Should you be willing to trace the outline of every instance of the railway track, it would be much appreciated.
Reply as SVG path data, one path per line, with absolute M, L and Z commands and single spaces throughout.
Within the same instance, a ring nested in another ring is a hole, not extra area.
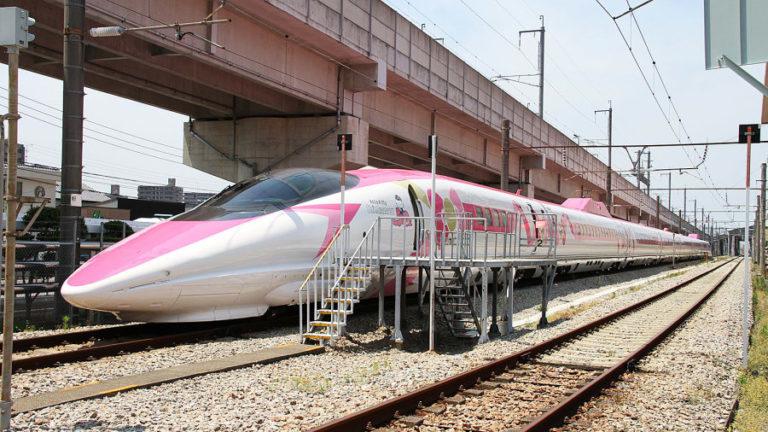
M 277 314 L 248 319 L 218 323 L 207 323 L 176 325 L 148 324 L 135 324 L 90 330 L 73 332 L 15 340 L 13 346 L 14 357 L 12 365 L 13 371 L 27 371 L 69 363 L 164 347 L 250 332 L 266 330 L 280 326 L 295 324 L 295 318 L 290 314 Z
M 560 424 L 582 404 L 598 393 L 660 343 L 702 305 L 727 279 L 740 263 L 730 261 L 687 278 L 667 290 L 554 338 L 524 350 L 344 417 L 316 427 L 315 432 L 338 430 L 369 430 L 380 425 L 382 431 L 416 430 L 421 431 L 463 430 L 468 431 L 545 431 Z
M 295 314 L 281 309 L 267 316 L 241 320 L 217 323 L 196 323 L 174 324 L 143 323 L 64 333 L 14 340 L 13 349 L 14 354 L 13 367 L 14 372 L 33 370 L 70 363 L 165 347 L 251 332 L 267 330 L 275 327 L 295 324 Z M 375 301 L 363 301 L 359 307 L 361 312 L 377 310 Z
M 296 311 L 289 308 L 277 308 L 274 312 L 258 317 L 230 321 L 175 324 L 141 323 L 81 331 L 76 331 L 51 335 L 14 340 L 13 347 L 14 357 L 12 367 L 13 371 L 26 371 L 82 361 L 86 361 L 128 353 L 208 340 L 216 338 L 272 329 L 278 327 L 296 325 Z M 377 306 L 375 301 L 363 301 L 359 307 L 362 312 L 375 311 Z

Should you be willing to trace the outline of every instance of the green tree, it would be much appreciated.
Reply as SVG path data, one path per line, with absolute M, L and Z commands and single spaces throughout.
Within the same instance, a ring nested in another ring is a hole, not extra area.
M 29 233 L 22 239 L 35 239 L 43 241 L 58 241 L 59 237 L 59 224 L 60 214 L 58 208 L 52 207 L 44 207 L 32 226 Z M 30 207 L 28 211 L 23 215 L 22 220 L 25 226 L 29 223 L 38 208 L 36 207 Z
M 110 221 L 103 224 L 104 236 L 104 242 L 116 242 L 122 240 L 123 236 L 123 226 L 125 226 L 125 237 L 127 237 L 134 233 L 134 231 L 129 225 L 122 221 Z
M 60 234 L 60 210 L 56 207 L 44 207 L 28 233 L 20 239 L 25 240 L 58 241 Z M 32 218 L 38 208 L 36 207 L 30 207 L 30 209 L 26 212 L 22 218 L 22 223 L 26 226 Z M 80 232 L 80 238 L 83 239 L 87 238 L 87 229 L 83 218 L 79 218 Z

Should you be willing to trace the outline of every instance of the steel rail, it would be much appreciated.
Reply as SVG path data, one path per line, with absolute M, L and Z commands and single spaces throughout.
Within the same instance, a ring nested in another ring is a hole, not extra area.
M 582 387 L 559 404 L 537 418 L 521 429 L 522 432 L 538 432 L 547 431 L 551 428 L 563 424 L 567 417 L 577 410 L 581 406 L 618 378 L 624 373 L 634 367 L 640 359 L 652 351 L 695 312 L 717 291 L 734 272 L 739 265 L 738 263 L 725 274 L 696 302 L 682 313 L 672 322 L 639 348 L 625 357 L 616 364 L 606 370 L 600 375 Z
M 13 353 L 23 352 L 35 348 L 46 348 L 69 343 L 77 343 L 86 342 L 93 339 L 112 338 L 130 336 L 144 331 L 148 331 L 149 324 L 128 324 L 96 329 L 77 331 L 25 338 L 14 339 L 13 344 Z
M 401 414 L 412 412 L 421 406 L 429 405 L 504 372 L 519 363 L 527 360 L 586 333 L 622 316 L 639 309 L 686 286 L 718 270 L 735 260 L 731 259 L 719 265 L 688 278 L 663 291 L 629 306 L 620 309 L 591 322 L 578 327 L 563 334 L 512 354 L 418 389 L 414 391 L 385 401 L 379 404 L 347 415 L 312 428 L 311 432 L 352 431 L 365 431 L 372 427 L 387 423 Z
M 290 313 L 278 316 L 267 316 L 220 325 L 216 325 L 210 328 L 190 331 L 174 332 L 164 329 L 166 334 L 136 338 L 126 341 L 119 341 L 48 354 L 12 359 L 12 370 L 32 370 L 67 363 L 89 360 L 126 353 L 171 346 L 178 344 L 194 342 L 199 340 L 270 329 L 279 326 L 293 324 L 294 318 Z M 49 340 L 63 340 L 71 342 L 65 334 Z M 126 336 L 113 332 L 105 332 L 100 335 L 108 334 L 113 337 Z M 91 332 L 79 332 L 78 337 L 84 337 Z M 27 342 L 28 347 L 33 346 L 33 342 Z M 135 327 L 146 329 L 142 324 Z M 130 331 L 135 334 L 140 332 L 132 330 Z M 33 340 L 39 338 L 29 338 Z
M 14 341 L 14 352 L 21 352 L 36 348 L 54 347 L 66 343 L 80 343 L 98 339 L 114 339 L 130 337 L 131 339 L 43 355 L 13 359 L 13 370 L 32 370 L 64 363 L 69 363 L 146 350 L 150 348 L 158 348 L 229 335 L 233 335 L 256 331 L 261 331 L 294 324 L 295 316 L 288 307 L 259 317 L 236 320 L 215 324 L 209 322 L 180 324 L 142 323 L 20 339 Z M 358 307 L 361 312 L 374 311 L 377 306 L 374 299 L 370 300 L 365 299 Z

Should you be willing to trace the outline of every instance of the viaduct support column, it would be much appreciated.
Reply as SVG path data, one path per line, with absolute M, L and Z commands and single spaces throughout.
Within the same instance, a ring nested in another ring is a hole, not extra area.
M 83 36 L 85 16 L 85 0 L 69 0 L 65 2 L 64 13 L 63 80 L 62 143 L 61 176 L 60 239 L 58 254 L 59 266 L 57 272 L 57 283 L 61 286 L 68 276 L 74 272 L 79 262 L 78 249 L 80 206 L 73 206 L 72 196 L 79 198 L 82 192 L 82 156 L 83 134 L 84 76 L 83 66 L 84 56 Z M 57 319 L 66 313 L 70 308 L 57 290 L 55 304 Z

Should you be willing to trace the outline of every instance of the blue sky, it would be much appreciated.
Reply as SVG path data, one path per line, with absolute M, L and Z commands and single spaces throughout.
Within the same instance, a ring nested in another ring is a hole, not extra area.
M 547 33 L 545 118 L 569 136 L 576 134 L 595 141 L 606 138 L 606 118 L 592 111 L 606 108 L 610 99 L 614 108 L 614 144 L 647 144 L 676 142 L 674 132 L 687 141 L 654 71 L 638 31 L 629 15 L 619 21 L 667 115 L 674 121 L 673 134 L 647 88 L 615 26 L 594 0 L 385 0 L 389 4 L 435 38 L 445 38 L 445 45 L 485 75 L 536 73 L 537 41 L 529 34 L 518 48 L 518 30 L 540 27 L 539 15 L 544 15 Z M 734 140 L 739 123 L 760 122 L 760 95 L 729 70 L 704 71 L 703 8 L 702 0 L 655 0 L 635 13 L 687 132 L 693 142 Z M 84 149 L 85 183 L 104 191 L 110 183 L 123 183 L 124 191 L 134 194 L 136 182 L 104 177 L 109 176 L 137 180 L 142 183 L 163 183 L 172 176 L 187 190 L 217 191 L 228 183 L 180 164 L 183 116 L 87 89 L 86 104 L 86 137 Z M 23 71 L 20 82 L 22 111 L 27 117 L 21 120 L 20 141 L 28 145 L 30 161 L 54 165 L 60 164 L 60 132 L 57 108 L 61 106 L 61 82 Z M 703 170 L 673 175 L 673 186 L 744 186 L 744 147 L 710 147 Z M 699 160 L 704 148 L 695 151 L 678 149 L 653 150 L 654 167 L 688 166 Z M 690 210 L 694 197 L 706 209 L 724 210 L 726 193 L 688 192 Z M 506 82 L 502 87 L 537 111 L 537 88 Z M 767 147 L 753 147 L 753 178 L 768 155 Z M 631 167 L 624 150 L 614 150 L 614 164 L 618 170 Z M 155 159 L 116 147 L 146 146 L 154 149 Z M 608 9 L 615 13 L 626 10 L 626 0 L 602 0 Z M 728 204 L 744 204 L 743 192 L 728 192 Z M 762 78 L 764 65 L 747 66 L 747 71 Z M 672 194 L 672 207 L 682 208 L 682 192 Z M 0 87 L 7 88 L 7 69 L 0 65 Z M 667 185 L 666 175 L 653 174 L 654 185 Z M 605 160 L 606 150 L 594 150 L 595 154 Z M 719 213 L 715 219 L 730 220 L 730 215 Z

